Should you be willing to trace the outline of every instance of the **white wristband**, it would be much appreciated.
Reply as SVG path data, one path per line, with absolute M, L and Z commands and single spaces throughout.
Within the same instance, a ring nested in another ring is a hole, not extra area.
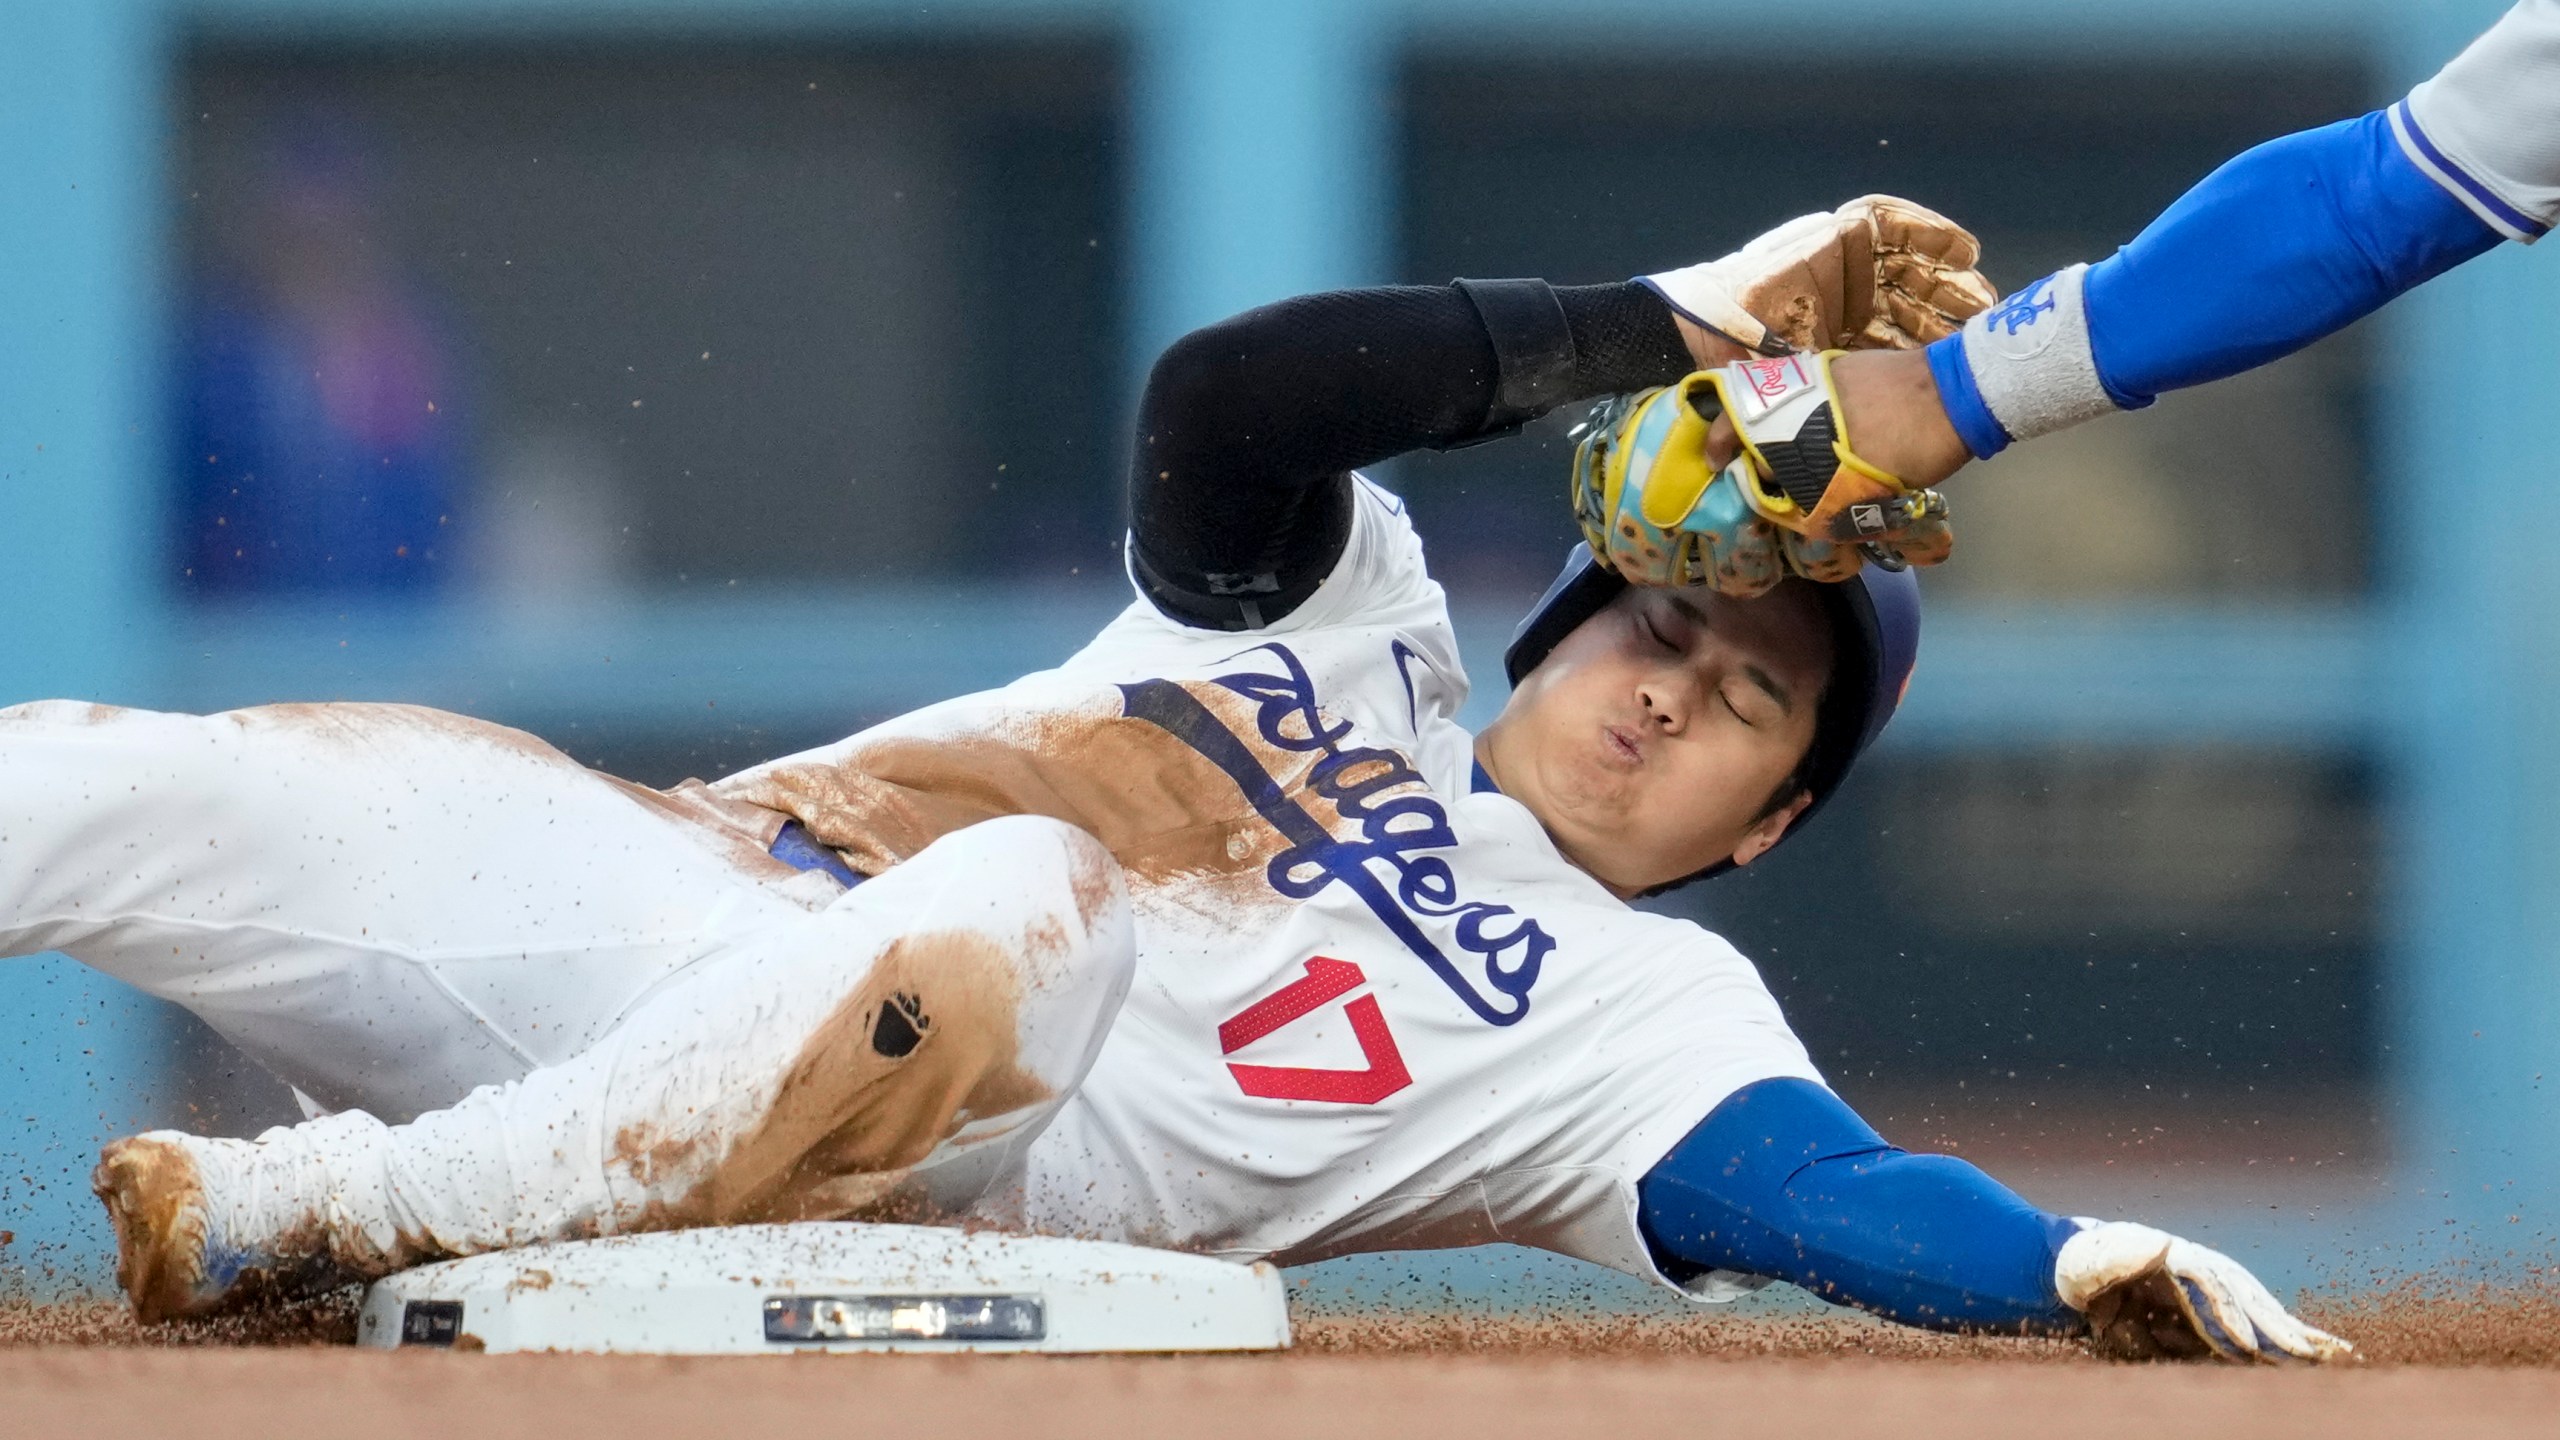
M 1982 400 L 2012 440 L 2028 440 L 2120 409 L 2098 379 L 2082 293 L 2087 266 L 2076 264 L 2033 283 L 1968 321 L 1962 330 L 1964 355 Z

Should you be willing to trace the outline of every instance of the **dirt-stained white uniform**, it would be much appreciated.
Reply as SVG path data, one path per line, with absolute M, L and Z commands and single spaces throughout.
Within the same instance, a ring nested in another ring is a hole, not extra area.
M 1128 861 L 1139 958 L 1130 997 L 1084 1084 L 1030 1148 L 1026 1218 L 1045 1227 L 1297 1262 L 1352 1251 L 1514 1241 L 1652 1275 L 1635 1223 L 1635 1182 L 1724 1096 L 1755 1079 L 1818 1075 L 1753 968 L 1729 943 L 1691 923 L 1633 910 L 1561 856 L 1524 805 L 1473 785 L 1472 737 L 1453 720 L 1468 692 L 1443 597 L 1396 496 L 1362 481 L 1350 541 L 1314 597 L 1274 626 L 1243 634 L 1189 629 L 1139 600 L 1062 667 L 913 713 L 831 746 L 735 776 L 715 789 L 793 811 L 824 835 L 838 808 L 877 804 L 876 785 L 841 786 L 846 772 L 907 778 L 920 741 L 942 759 L 1003 748 L 1097 749 L 1091 765 L 1135 792 L 1182 775 L 1192 846 L 1131 854 L 1110 798 L 1068 797 L 1068 806 Z
M 976 887 L 995 908 L 974 922 L 1023 976 L 1021 1066 L 953 1070 L 954 1129 L 1011 1126 L 1020 1182 L 986 1192 L 979 1213 L 1048 1229 L 1297 1262 L 1350 1251 L 1516 1241 L 1658 1279 L 1635 1225 L 1635 1182 L 1724 1096 L 1756 1079 L 1818 1076 L 1749 962 L 1697 925 L 1634 911 L 1563 859 L 1523 805 L 1472 782 L 1472 739 L 1453 720 L 1467 692 L 1444 602 L 1398 500 L 1363 480 L 1347 550 L 1312 600 L 1261 632 L 1187 629 L 1140 600 L 1062 667 L 922 710 L 823 748 L 663 797 L 584 770 L 527 738 L 428 712 L 333 707 L 201 719 L 40 706 L 0 713 L 0 795 L 19 781 L 0 867 L 0 941 L 17 951 L 55 946 L 191 1008 L 326 1106 L 379 1113 L 317 1122 L 260 1193 L 386 1197 L 352 1222 L 413 1257 L 649 1224 L 826 1211 L 825 1198 L 869 1192 L 784 1177 L 782 1106 L 809 1135 L 836 1121 L 790 1098 L 831 1046 L 888 1024 L 886 956 L 929 978 L 904 915 L 921 908 L 963 924 Z M 762 853 L 792 818 L 874 878 L 845 894 Z M 1127 896 L 1095 911 L 1066 830 L 985 821 L 1024 813 L 1068 821 L 1102 841 Z M 725 1161 L 751 1152 L 762 1186 L 748 1205 Z M 675 1152 L 663 1138 L 713 1111 L 726 1117 Z M 829 1154 L 917 1154 L 835 1135 Z M 1099 1052 L 1054 1034 L 1065 1023 L 1093 1026 Z

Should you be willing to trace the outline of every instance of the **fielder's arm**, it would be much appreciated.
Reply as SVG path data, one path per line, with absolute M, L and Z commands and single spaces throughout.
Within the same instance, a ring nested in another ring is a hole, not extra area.
M 2124 1358 L 2338 1359 L 2352 1347 L 2291 1317 L 2244 1268 L 2216 1252 L 2141 1225 L 2056 1216 L 2038 1210 L 1969 1163 L 1947 1156 L 1911 1154 L 1890 1146 L 1831 1092 L 1806 1080 L 1781 1078 L 1748 1085 L 1724 1101 L 1639 1183 L 1639 1222 L 1660 1267 L 1676 1279 L 1721 1270 L 1785 1279 L 1828 1299 L 1926 1329 L 2090 1336 L 2101 1352 Z
M 2560 218 L 2560 0 L 2523 0 L 2476 42 L 2398 104 L 2357 119 L 2281 138 L 2242 154 L 2197 185 L 2111 258 L 2039 279 L 1966 326 L 1919 357 L 1849 356 L 1837 368 L 1843 408 L 1858 427 L 1863 457 L 1917 484 L 1934 484 L 1969 460 L 2115 410 L 2145 406 L 2161 392 L 2233 375 L 2300 349 L 2508 238 L 2531 243 Z

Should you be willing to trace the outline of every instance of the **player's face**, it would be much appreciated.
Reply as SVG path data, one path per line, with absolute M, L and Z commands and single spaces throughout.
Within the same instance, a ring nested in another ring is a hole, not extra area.
M 1811 798 L 1802 794 L 1771 812 L 1767 802 L 1807 753 L 1833 657 L 1829 631 L 1810 585 L 1793 581 L 1756 600 L 1741 601 L 1707 591 L 1633 587 L 1568 635 L 1515 691 L 1500 717 L 1480 736 L 1477 753 L 1497 786 L 1532 810 L 1566 857 L 1624 897 L 1728 859 L 1745 865 L 1774 844 Z

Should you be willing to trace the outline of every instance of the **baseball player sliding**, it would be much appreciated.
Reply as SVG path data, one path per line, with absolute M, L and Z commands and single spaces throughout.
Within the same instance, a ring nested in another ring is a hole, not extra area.
M 1892 447 L 1950 425 L 1969 442 L 2034 433 L 2108 404 L 2256 363 L 2462 257 L 2451 214 L 2388 170 L 2395 153 L 2472 218 L 2490 196 L 2530 217 L 2456 98 L 2555 9 L 2536 0 L 2394 113 L 2243 156 L 2105 267 L 2040 284 L 1990 315 L 1970 236 L 1920 207 L 1877 196 L 1781 228 L 1722 260 L 1614 286 L 1502 281 L 1315 295 L 1248 313 L 1178 341 L 1152 373 L 1137 432 L 1129 567 L 1139 599 L 1066 664 L 712 784 L 656 793 L 583 769 L 533 738 L 437 712 L 382 706 L 279 707 L 197 718 L 46 702 L 0 713 L 0 928 L 13 952 L 57 948 L 190 1008 L 302 1092 L 316 1118 L 245 1142 L 157 1131 L 109 1146 L 97 1173 L 136 1312 L 156 1320 L 509 1245 L 682 1226 L 915 1211 L 1294 1263 L 1359 1250 L 1518 1241 L 1603 1263 L 1709 1299 L 1771 1276 L 1912 1325 L 2091 1335 L 2109 1353 L 2330 1360 L 2348 1347 L 2294 1319 L 2228 1257 L 2140 1225 L 2045 1215 L 1964 1162 L 1893 1149 L 1827 1089 L 1748 963 L 1719 937 L 1624 902 L 1758 857 L 1808 820 L 1894 713 L 1918 643 L 1917 565 L 1946 556 L 1945 508 Z M 1504 656 L 1514 693 L 1481 736 L 1453 723 L 1466 688 L 1439 591 L 1396 499 L 1353 473 L 1391 454 L 1490 437 L 1560 404 L 1603 396 L 1575 463 L 1579 548 Z M 2232 176 L 2303 155 L 2377 167 L 2330 212 L 2358 248 L 2413 205 L 2442 230 L 2396 232 L 2425 260 L 2340 275 L 2322 237 L 2263 229 L 2237 268 L 2296 282 L 2211 332 L 2142 262 L 2210 253 Z M 2048 323 L 2057 339 L 2012 353 L 1993 342 Z
M 1969 235 L 1919 207 L 1875 197 L 1791 225 L 1723 260 L 1643 282 L 1571 288 L 1514 280 L 1316 295 L 1251 312 L 1178 341 L 1150 377 L 1135 445 L 1131 607 L 1066 664 L 705 786 L 657 794 L 584 769 L 532 738 L 439 712 L 375 705 L 279 707 L 197 718 L 47 702 L 0 713 L 0 930 L 12 952 L 56 948 L 189 1008 L 311 1099 L 315 1119 L 247 1141 L 154 1132 L 109 1146 L 97 1171 L 135 1311 L 149 1321 L 505 1246 L 674 1227 L 916 1211 L 1294 1263 L 1352 1251 L 1516 1240 L 1714 1297 L 1771 1275 L 1914 1325 L 2094 1334 L 2118 1353 L 2331 1358 L 2345 1345 L 2294 1320 L 2232 1260 L 2149 1228 L 2044 1215 L 1963 1161 L 1894 1150 L 1828 1090 L 1750 965 L 1720 938 L 1625 901 L 1759 856 L 1807 818 L 1893 714 L 1918 641 L 1915 581 L 1867 558 L 1942 551 L 1920 511 L 1875 550 L 1801 543 L 1787 553 L 1829 575 L 1742 600 L 1699 585 L 1636 584 L 1580 553 L 1510 647 L 1511 703 L 1480 737 L 1453 723 L 1466 689 L 1442 597 L 1398 502 L 1352 470 L 1414 447 L 1468 442 L 1570 400 L 1649 391 L 1767 344 L 1906 344 L 1940 338 L 1989 301 Z M 1633 403 L 1590 448 L 1582 507 L 1703 480 L 1701 427 L 1656 444 L 1663 403 Z

